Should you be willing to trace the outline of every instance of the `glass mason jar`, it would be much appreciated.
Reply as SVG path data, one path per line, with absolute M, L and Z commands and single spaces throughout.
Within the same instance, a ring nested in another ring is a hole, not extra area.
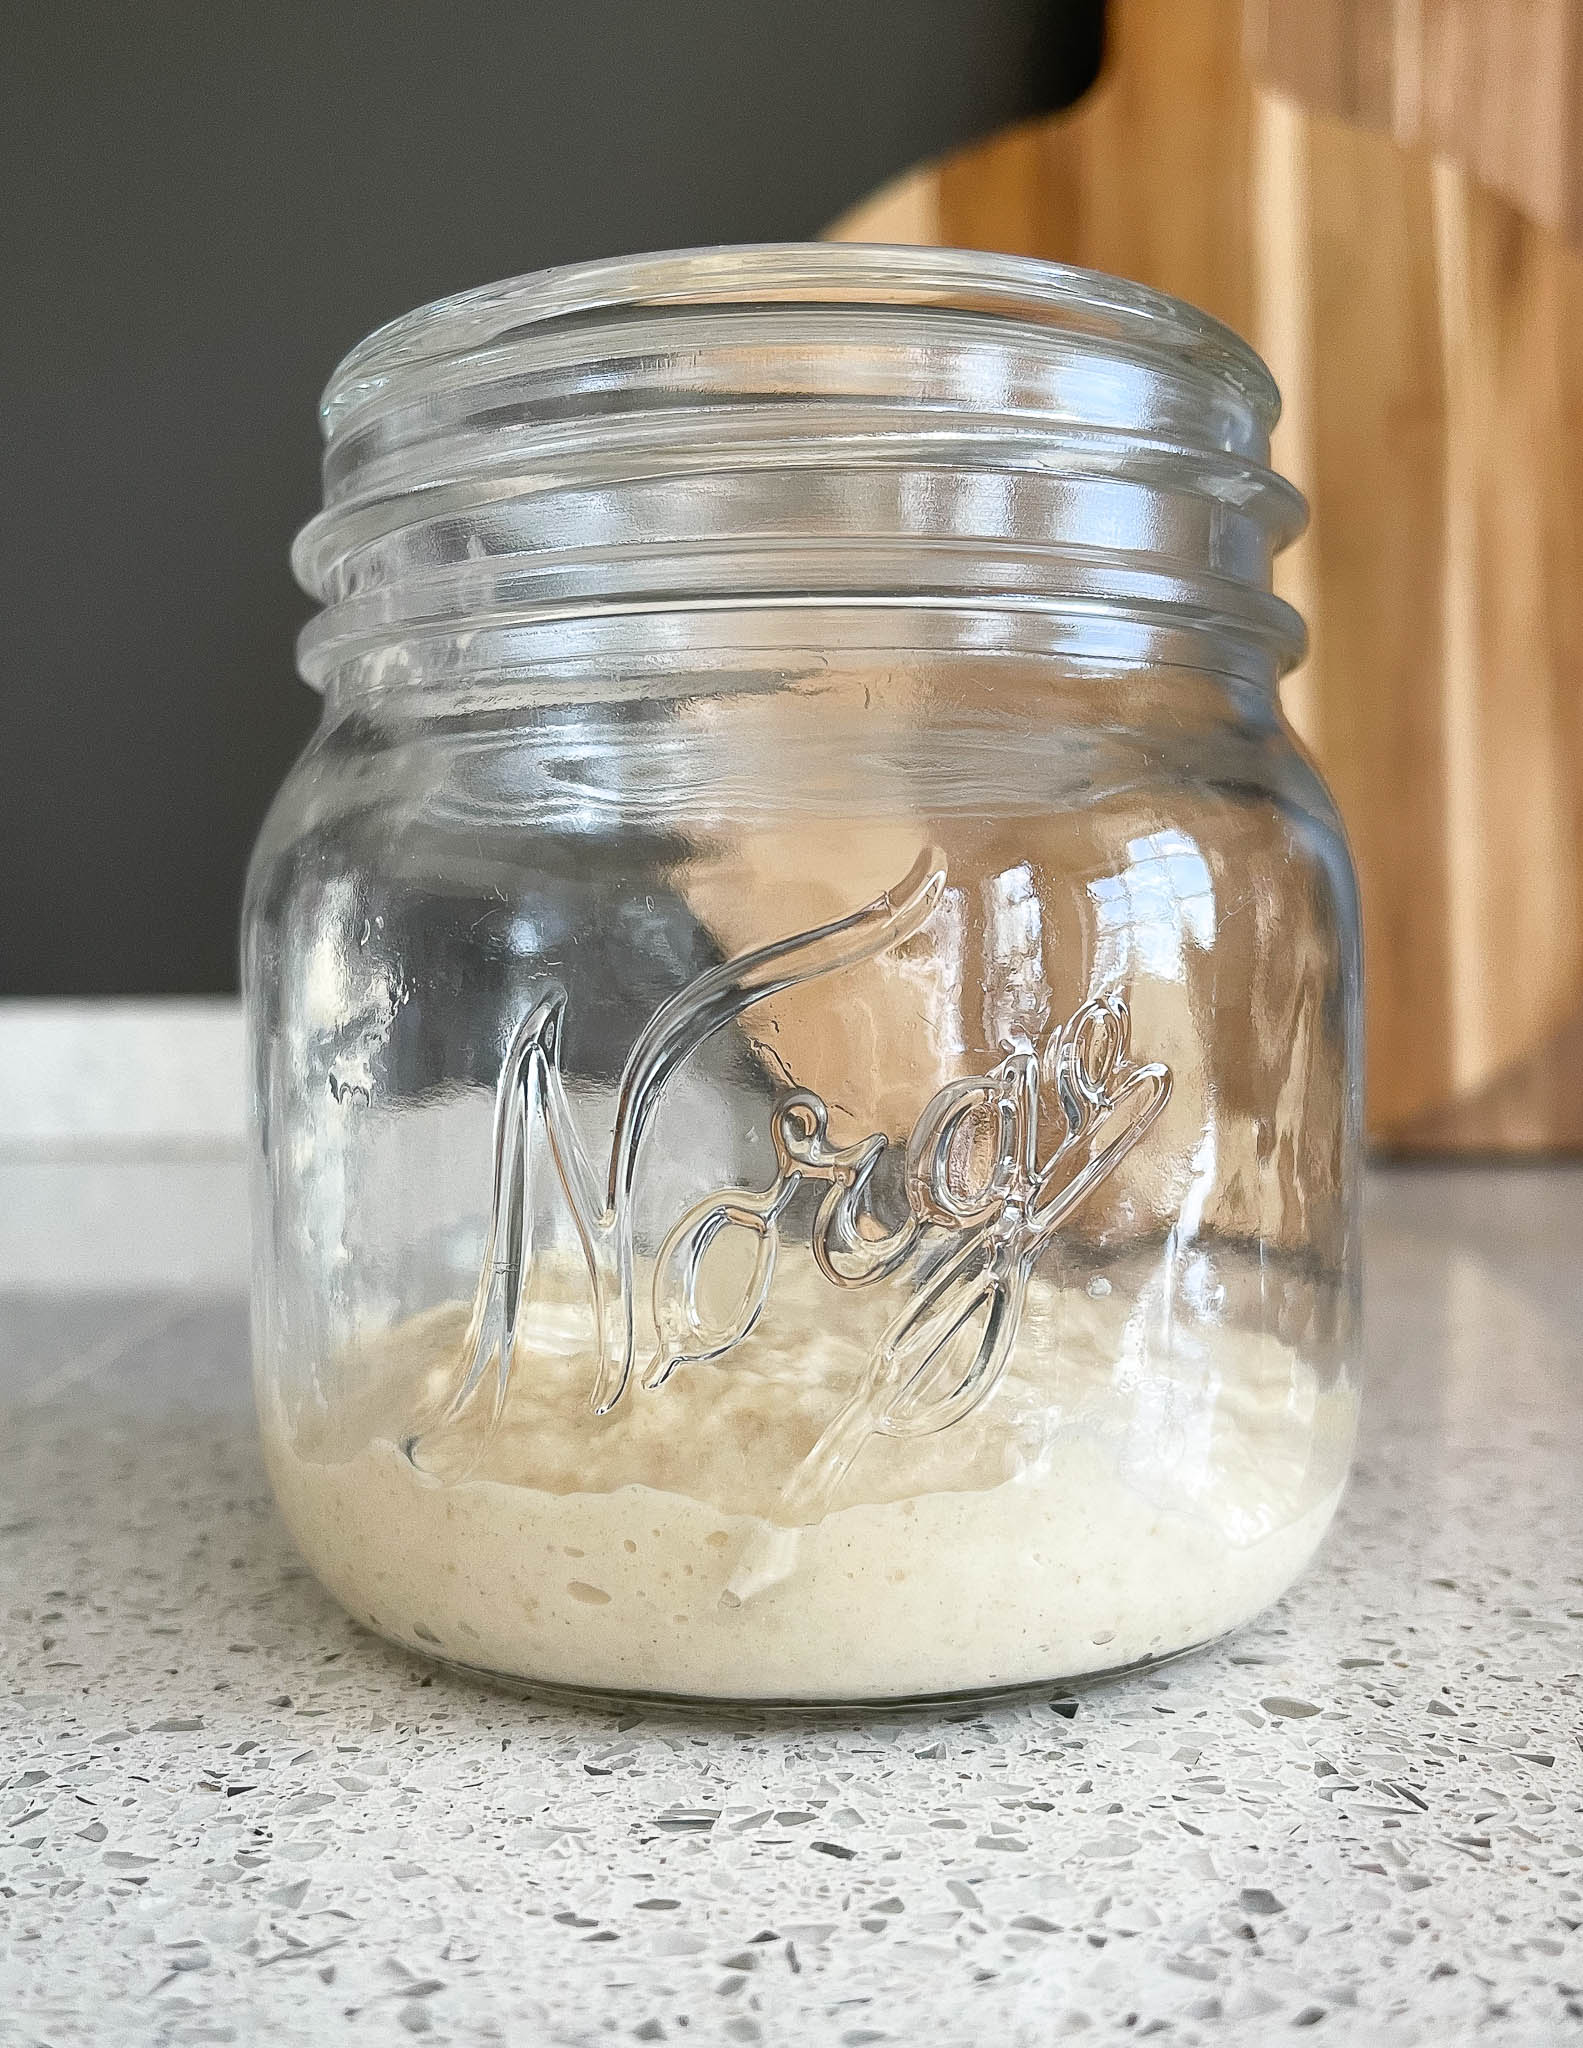
M 324 720 L 268 817 L 249 877 L 244 943 L 254 1121 L 255 1347 L 263 1437 L 282 1509 L 308 1561 L 358 1620 L 417 1651 L 538 1685 L 646 1697 L 849 1704 L 987 1694 L 1141 1665 L 1216 1638 L 1275 1599 L 1317 1548 L 1348 1468 L 1357 1393 L 1360 972 L 1354 881 L 1333 804 L 1280 718 L 1275 683 L 1301 651 L 1301 622 L 1271 591 L 1271 556 L 1301 525 L 1302 499 L 1265 466 L 1278 394 L 1254 354 L 1196 310 L 1134 285 L 1042 263 L 932 250 L 797 245 L 656 256 L 556 270 L 452 298 L 380 330 L 337 371 L 324 402 L 326 507 L 299 538 L 296 570 L 324 606 L 300 645 Z

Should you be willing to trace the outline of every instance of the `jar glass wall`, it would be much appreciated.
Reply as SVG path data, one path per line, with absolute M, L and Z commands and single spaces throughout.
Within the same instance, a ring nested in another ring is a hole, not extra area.
M 1273 685 L 1297 628 L 1268 592 L 1270 555 L 1295 525 L 1294 496 L 1263 468 L 1274 393 L 1242 345 L 1170 300 L 1053 267 L 912 251 L 731 251 L 550 274 L 430 309 L 363 345 L 328 394 L 327 508 L 297 558 L 326 609 L 304 640 L 326 717 L 267 820 L 251 873 L 243 939 L 255 1104 L 255 1356 L 269 1470 L 303 1554 L 355 1616 L 414 1649 L 540 1685 L 696 1699 L 855 1703 L 997 1691 L 1133 1665 L 1205 1642 L 1267 1605 L 1313 1554 L 1344 1482 L 1356 1410 L 1359 991 L 1354 885 L 1332 805 L 1279 719 Z

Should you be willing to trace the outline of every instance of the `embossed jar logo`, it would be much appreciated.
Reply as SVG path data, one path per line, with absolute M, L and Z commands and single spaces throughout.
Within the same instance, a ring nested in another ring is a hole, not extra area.
M 765 1313 L 787 1208 L 804 1183 L 823 1184 L 809 1245 L 818 1268 L 834 1288 L 863 1288 L 895 1275 L 907 1282 L 907 1298 L 875 1345 L 859 1384 L 785 1488 L 778 1518 L 790 1526 L 818 1519 L 862 1444 L 873 1434 L 910 1435 L 944 1429 L 974 1410 L 1000 1379 L 1016 1342 L 1030 1275 L 1056 1233 L 1151 1128 L 1168 1100 L 1172 1078 L 1165 1064 L 1132 1060 L 1128 1003 L 1119 991 L 1092 998 L 1038 1044 L 1010 1052 L 989 1073 L 949 1080 L 920 1109 L 902 1153 L 906 1216 L 889 1228 L 872 1208 L 875 1174 L 892 1141 L 878 1133 L 833 1143 L 826 1102 L 806 1087 L 785 1092 L 770 1116 L 777 1171 L 766 1190 L 722 1189 L 693 1204 L 667 1231 L 648 1282 L 655 1347 L 638 1373 L 639 1319 L 633 1217 L 644 1139 L 670 1076 L 708 1037 L 763 999 L 873 959 L 921 930 L 946 889 L 945 857 L 931 847 L 898 886 L 848 916 L 737 956 L 712 969 L 662 1004 L 642 1031 L 622 1070 L 609 1157 L 602 1179 L 587 1155 L 569 1108 L 560 1067 L 566 991 L 549 984 L 512 1035 L 497 1089 L 491 1216 L 458 1387 L 434 1427 L 444 1430 L 478 1394 L 500 1414 L 534 1264 L 532 1181 L 541 1150 L 552 1160 L 585 1262 L 594 1318 L 593 1409 L 608 1414 L 633 1382 L 657 1391 L 678 1368 L 727 1357 Z M 754 1240 L 747 1279 L 728 1314 L 710 1315 L 699 1285 L 711 1249 L 729 1231 Z M 1052 1081 L 1061 1121 L 1053 1132 L 1041 1128 L 1041 1081 Z

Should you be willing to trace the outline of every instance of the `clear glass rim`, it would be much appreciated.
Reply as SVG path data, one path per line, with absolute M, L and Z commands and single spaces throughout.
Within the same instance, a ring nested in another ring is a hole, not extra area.
M 364 656 L 411 667 L 522 660 L 528 640 L 594 614 L 717 614 L 791 605 L 939 605 L 965 613 L 1040 611 L 1098 635 L 1108 613 L 1154 634 L 1189 625 L 1229 646 L 1233 672 L 1277 673 L 1301 656 L 1301 620 L 1272 590 L 1272 555 L 1302 530 L 1303 499 L 1267 466 L 1279 392 L 1252 347 L 1186 302 L 1124 279 L 1042 260 L 955 249 L 813 242 L 719 247 L 627 256 L 544 270 L 445 297 L 385 325 L 346 356 L 323 396 L 324 504 L 292 549 L 297 579 L 324 606 L 299 637 L 300 672 L 317 687 Z
M 937 307 L 997 315 L 1111 342 L 1197 369 L 1231 387 L 1269 430 L 1280 414 L 1279 388 L 1257 352 L 1230 328 L 1187 302 L 1134 281 L 1043 259 L 934 246 L 795 242 L 721 245 L 593 260 L 539 270 L 444 297 L 392 319 L 356 345 L 337 366 L 324 391 L 319 414 L 327 441 L 400 379 L 534 328 L 622 310 L 710 309 L 778 302 Z

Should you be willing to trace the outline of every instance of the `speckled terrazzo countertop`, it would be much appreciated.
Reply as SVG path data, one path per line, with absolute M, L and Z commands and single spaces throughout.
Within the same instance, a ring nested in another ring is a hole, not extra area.
M 1077 1700 L 925 1718 L 782 1726 L 566 1710 L 486 1692 L 364 1636 L 316 1589 L 274 1517 L 255 1449 L 240 1298 L 153 1285 L 116 1296 L 29 1290 L 12 1271 L 0 1299 L 0 2043 L 358 2042 L 936 2044 L 1157 2041 L 1566 2042 L 1583 2030 L 1583 1171 L 1384 1173 L 1370 1185 L 1370 1341 L 1373 1375 L 1358 1474 L 1326 1553 L 1287 1601 L 1217 1651 Z

